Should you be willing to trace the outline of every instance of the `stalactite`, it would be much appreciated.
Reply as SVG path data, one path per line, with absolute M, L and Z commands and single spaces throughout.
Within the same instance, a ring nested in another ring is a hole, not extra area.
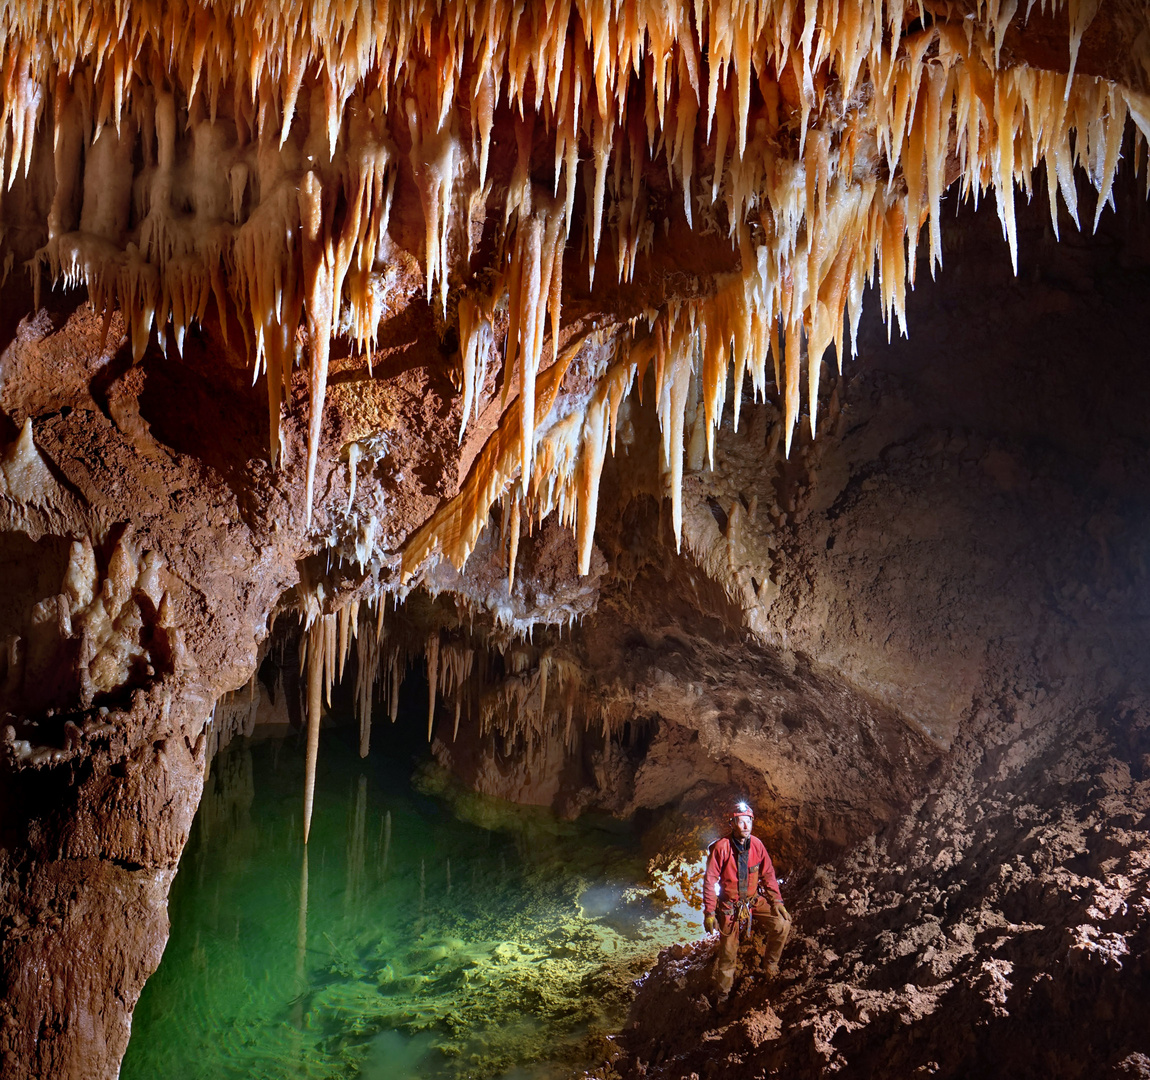
M 520 517 L 520 500 L 517 494 L 512 490 L 507 496 L 508 509 L 505 532 L 508 547 L 507 566 L 508 592 L 513 593 L 515 580 L 515 571 L 519 545 L 521 524 Z
M 306 656 L 301 658 L 301 663 L 306 663 L 307 681 L 307 737 L 303 813 L 303 837 L 305 846 L 309 838 L 312 815 L 320 729 L 325 683 L 329 696 L 335 658 L 334 638 L 336 631 L 336 615 L 322 615 L 314 621 L 307 631 Z
M 352 816 L 352 826 L 348 844 L 346 865 L 347 869 L 345 895 L 347 906 L 352 907 L 357 903 L 363 886 L 366 867 L 366 842 L 365 837 L 367 797 L 367 777 L 361 774 L 358 778 L 355 806 Z
M 460 423 L 459 441 L 462 442 L 468 423 L 478 418 L 482 389 L 486 380 L 488 359 L 494 346 L 494 336 L 490 303 L 468 293 L 460 296 L 457 310 L 461 345 L 462 379 L 464 398 Z
M 405 581 L 436 551 L 462 565 L 496 501 L 505 498 L 531 522 L 554 510 L 576 530 L 581 572 L 590 566 L 600 473 L 620 402 L 654 362 L 662 464 L 679 544 L 689 387 L 696 386 L 709 461 L 734 360 L 736 413 L 746 371 L 758 397 L 767 393 L 768 361 L 782 405 L 783 445 L 788 455 L 804 409 L 816 433 L 821 366 L 833 345 L 841 367 L 847 318 L 853 343 L 866 285 L 877 277 L 883 318 L 906 334 L 905 291 L 916 279 L 919 232 L 927 228 L 931 274 L 941 265 L 941 202 L 954 175 L 965 198 L 991 192 L 1017 269 L 1016 186 L 1029 196 L 1032 170 L 1044 166 L 1055 229 L 1058 194 L 1077 223 L 1076 167 L 1098 190 L 1094 227 L 1111 197 L 1127 119 L 1150 137 L 1150 100 L 1139 89 L 1076 74 L 1083 37 L 1100 10 L 1095 0 L 1069 0 L 1065 73 L 1001 59 L 1005 35 L 1027 15 L 1017 3 L 989 0 L 958 20 L 936 13 L 926 26 L 911 5 L 881 0 L 663 3 L 638 0 L 621 17 L 567 4 L 509 21 L 502 0 L 416 0 L 404 5 L 343 5 L 313 0 L 252 13 L 232 5 L 134 0 L 107 9 L 29 2 L 0 9 L 0 191 L 45 208 L 44 244 L 29 262 L 38 306 L 42 278 L 84 288 L 98 311 L 122 310 L 137 360 L 152 338 L 183 352 L 189 328 L 215 315 L 223 333 L 239 315 L 254 378 L 266 377 L 270 461 L 282 462 L 281 412 L 292 396 L 297 331 L 306 328 L 307 405 L 306 520 L 311 522 L 333 337 L 343 336 L 371 355 L 386 307 L 388 232 L 395 185 L 414 182 L 423 214 L 424 294 L 446 324 L 456 296 L 463 394 L 460 439 L 477 416 L 506 313 L 504 394 L 515 393 L 455 498 L 406 541 L 401 562 Z M 687 296 L 669 295 L 639 328 L 605 322 L 594 343 L 613 349 L 588 386 L 563 386 L 583 337 L 562 338 L 564 265 L 584 260 L 591 284 L 612 250 L 617 284 L 636 278 L 659 222 L 648 221 L 647 176 L 662 168 L 676 192 L 675 224 L 726 235 L 740 267 Z M 516 164 L 496 178 L 491 150 L 497 116 L 515 118 Z M 482 280 L 471 274 L 472 223 L 491 229 L 499 257 Z M 341 668 L 360 622 L 351 611 L 338 617 L 339 646 L 315 643 L 311 654 Z M 393 651 L 386 661 L 388 704 L 394 716 L 401 657 Z M 583 232 L 567 250 L 578 186 L 583 185 Z M 357 693 L 366 748 L 373 675 Z M 355 500 L 358 445 L 349 454 L 349 508 Z M 550 181 L 538 174 L 538 140 L 547 140 Z M 374 533 L 356 547 L 361 566 L 369 564 Z M 360 666 L 384 665 L 367 651 Z
M 440 637 L 437 630 L 428 637 L 426 650 L 428 677 L 428 710 L 427 729 L 428 743 L 432 739 L 439 680 L 439 655 Z
M 472 550 L 492 505 L 501 497 L 521 461 L 521 426 L 519 410 L 508 410 L 496 431 L 473 462 L 459 494 L 439 511 L 412 536 L 404 550 L 402 568 L 406 578 L 437 548 L 443 550 L 456 565 L 462 565 Z M 536 424 L 545 417 L 552 407 L 563 377 L 583 341 L 578 340 L 567 347 L 562 356 L 535 380 Z
M 389 666 L 389 719 L 394 725 L 398 715 L 398 700 L 401 668 L 398 663 L 398 654 L 393 651 Z
M 382 622 L 377 619 L 374 628 L 369 620 L 364 618 L 356 638 L 356 668 L 355 709 L 359 724 L 359 753 L 361 758 L 366 758 L 369 752 L 372 715 L 372 703 L 374 687 L 379 678 L 382 635 Z
M 422 110 L 413 96 L 404 102 L 411 142 L 411 162 L 424 213 L 426 233 L 426 293 L 429 304 L 438 283 L 443 313 L 446 318 L 448 289 L 448 237 L 451 223 L 453 187 L 457 168 L 458 140 L 441 112 L 437 120 Z

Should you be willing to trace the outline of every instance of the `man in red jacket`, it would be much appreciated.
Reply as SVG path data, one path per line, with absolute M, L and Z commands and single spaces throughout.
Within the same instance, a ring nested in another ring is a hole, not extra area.
M 759 919 L 765 926 L 766 942 L 762 952 L 766 973 L 773 978 L 778 974 L 780 956 L 791 931 L 791 921 L 783 902 L 773 865 L 764 845 L 752 832 L 754 813 L 748 803 L 741 801 L 734 805 L 731 815 L 731 834 L 714 842 L 709 849 L 704 886 L 704 928 L 709 934 L 718 926 L 720 935 L 715 967 L 715 977 L 720 1003 L 726 1000 L 733 983 L 738 945 L 741 935 L 750 931 L 752 919 Z

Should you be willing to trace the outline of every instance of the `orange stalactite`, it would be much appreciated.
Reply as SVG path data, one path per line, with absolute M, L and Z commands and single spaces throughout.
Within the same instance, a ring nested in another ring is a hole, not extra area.
M 1045 166 L 1054 222 L 1059 194 L 1077 221 L 1076 164 L 1100 192 L 1094 222 L 1110 195 L 1128 115 L 1150 137 L 1150 100 L 1137 88 L 1074 73 L 1083 41 L 1099 9 L 1094 0 L 1041 1 L 1040 11 L 1066 8 L 1069 29 L 1062 71 L 1030 68 L 1009 58 L 1025 12 L 1007 0 L 978 0 L 952 20 L 938 9 L 926 26 L 903 0 L 639 0 L 621 7 L 596 0 L 566 0 L 516 16 L 504 0 L 418 0 L 370 5 L 305 0 L 260 10 L 195 0 L 128 0 L 114 8 L 27 1 L 0 6 L 0 192 L 33 192 L 21 204 L 48 207 L 31 273 L 85 288 L 98 308 L 122 308 L 137 358 L 154 332 L 182 348 L 186 330 L 215 311 L 242 324 L 255 377 L 266 374 L 271 461 L 279 459 L 281 409 L 290 392 L 297 328 L 308 328 L 307 510 L 310 515 L 332 336 L 345 335 L 370 354 L 386 304 L 392 202 L 398 184 L 414 184 L 423 219 L 423 286 L 441 321 L 458 320 L 464 427 L 479 414 L 488 361 L 504 346 L 506 411 L 459 495 L 407 542 L 405 574 L 437 547 L 455 562 L 467 557 L 493 503 L 513 491 L 533 516 L 556 507 L 577 526 L 581 566 L 589 556 L 598 480 L 619 400 L 651 358 L 676 535 L 681 517 L 684 411 L 694 378 L 711 451 L 733 361 L 738 395 L 747 369 L 761 397 L 771 371 L 783 408 L 787 452 L 804 407 L 815 431 L 822 360 L 832 344 L 841 366 L 847 318 L 854 333 L 865 286 L 877 276 L 884 317 L 905 333 L 905 288 L 915 277 L 919 230 L 927 229 L 931 273 L 942 263 L 940 216 L 951 179 L 968 198 L 991 190 L 1015 264 L 1014 186 L 1029 194 L 1032 169 Z M 615 355 L 582 395 L 578 419 L 550 417 L 573 347 L 545 369 L 548 323 L 554 357 L 560 354 L 564 275 L 578 268 L 614 326 L 602 264 L 613 263 L 617 283 L 635 280 L 673 212 L 694 229 L 728 235 L 739 269 L 714 281 L 710 297 L 667 297 L 648 337 L 612 330 Z M 469 278 L 473 222 L 494 233 L 496 257 L 480 290 Z M 652 221 L 648 178 L 664 173 L 683 205 Z M 515 124 L 519 158 L 509 178 L 504 156 L 491 154 L 498 124 Z M 496 328 L 496 309 L 507 312 L 506 340 Z

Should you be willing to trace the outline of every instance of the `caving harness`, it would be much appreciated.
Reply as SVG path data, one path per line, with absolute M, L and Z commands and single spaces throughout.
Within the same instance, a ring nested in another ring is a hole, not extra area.
M 750 932 L 753 919 L 753 910 L 749 899 L 741 899 L 737 902 L 732 902 L 733 914 L 737 919 L 740 938 L 745 938 Z

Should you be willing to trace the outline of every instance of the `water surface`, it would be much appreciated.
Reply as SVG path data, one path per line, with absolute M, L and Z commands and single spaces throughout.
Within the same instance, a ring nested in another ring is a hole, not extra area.
M 171 938 L 160 967 L 141 995 L 122 1072 L 125 1080 L 307 1077 L 433 1080 L 498 1077 L 526 1080 L 567 1076 L 602 1051 L 601 1036 L 623 1022 L 631 981 L 645 970 L 659 947 L 697 932 L 677 913 L 648 900 L 638 839 L 628 826 L 608 820 L 563 822 L 540 810 L 517 808 L 460 792 L 426 765 L 413 783 L 410 764 L 358 757 L 340 739 L 324 731 L 309 849 L 301 843 L 302 747 L 296 737 L 231 747 L 216 759 L 170 897 Z

